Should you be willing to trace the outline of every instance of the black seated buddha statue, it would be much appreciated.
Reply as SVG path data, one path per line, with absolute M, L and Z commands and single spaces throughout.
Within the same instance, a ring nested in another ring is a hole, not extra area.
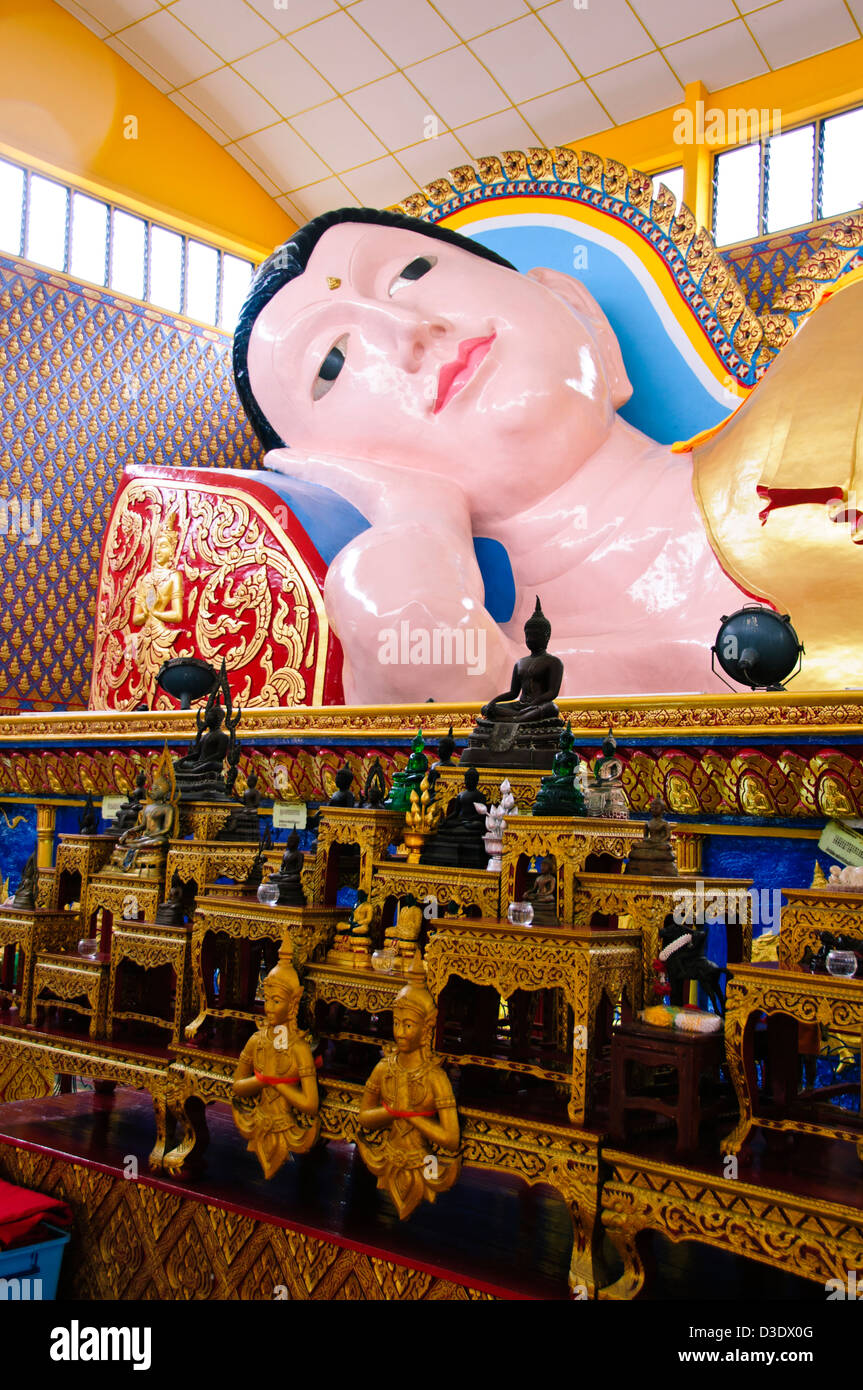
M 482 710 L 461 759 L 462 765 L 506 767 L 548 767 L 552 762 L 563 724 L 555 699 L 560 690 L 564 670 L 562 661 L 547 650 L 552 627 L 543 613 L 538 595 L 535 610 L 526 622 L 524 630 L 528 655 L 520 659 L 514 667 L 509 690 L 493 698 Z
M 16 891 L 11 904 L 16 908 L 27 910 L 35 910 L 38 886 L 38 879 L 35 851 L 26 862 Z
M 380 759 L 376 757 L 373 762 L 365 781 L 362 802 L 363 807 L 369 809 L 378 809 L 383 805 L 387 791 L 385 777 Z
M 156 909 L 154 920 L 159 925 L 176 927 L 184 925 L 185 920 L 184 899 L 184 885 L 178 873 L 174 871 L 168 896 Z
M 290 906 L 306 906 L 306 900 L 301 881 L 301 873 L 305 854 L 299 849 L 299 836 L 296 829 L 292 829 L 286 841 L 286 847 L 278 871 L 268 877 L 267 882 L 276 886 L 279 892 L 277 905 Z
M 420 859 L 422 864 L 485 869 L 488 857 L 484 842 L 487 808 L 481 801 L 478 789 L 479 773 L 476 767 L 465 768 L 463 789 L 449 805 L 446 814 L 437 831 L 424 847 Z
M 665 806 L 657 795 L 650 803 L 650 818 L 645 827 L 643 839 L 632 844 L 624 869 L 624 874 L 654 877 L 678 877 L 678 872 L 674 851 L 671 841 L 671 828 L 664 817 Z
M 236 732 L 242 713 L 239 708 L 234 715 L 224 659 L 220 676 L 209 697 L 203 717 L 200 708 L 196 712 L 196 734 L 188 753 L 173 764 L 179 798 L 184 801 L 224 801 L 232 799 L 230 790 L 226 784 L 224 768 L 226 757 L 232 767 L 236 765 Z
M 134 788 L 120 808 L 110 829 L 112 833 L 121 834 L 135 826 L 146 796 L 146 783 L 147 779 L 145 770 L 139 770 Z
M 348 764 L 343 764 L 337 771 L 335 775 L 336 790 L 330 798 L 328 805 L 332 807 L 339 807 L 352 808 L 356 806 L 356 799 L 351 789 L 354 778 L 353 772 Z
M 79 834 L 87 836 L 94 836 L 98 834 L 99 826 L 99 815 L 94 804 L 92 792 L 87 792 L 84 807 L 79 822 Z
M 215 837 L 216 841 L 248 841 L 255 842 L 259 841 L 259 818 L 258 809 L 261 799 L 258 789 L 258 777 L 256 771 L 250 771 L 241 800 L 242 804 L 233 811 L 225 824 L 217 833 Z

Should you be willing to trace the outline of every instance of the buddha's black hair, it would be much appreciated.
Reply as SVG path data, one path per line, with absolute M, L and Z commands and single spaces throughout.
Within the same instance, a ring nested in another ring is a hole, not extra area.
M 403 229 L 445 242 L 506 268 L 516 270 L 510 262 L 485 246 L 446 228 L 398 213 L 366 208 L 342 208 L 319 216 L 297 231 L 262 264 L 255 275 L 240 313 L 233 341 L 233 366 L 236 389 L 257 437 L 265 450 L 283 447 L 285 443 L 263 414 L 251 386 L 248 364 L 248 346 L 254 323 L 264 307 L 284 285 L 303 273 L 314 248 L 327 230 L 341 223 L 367 223 Z

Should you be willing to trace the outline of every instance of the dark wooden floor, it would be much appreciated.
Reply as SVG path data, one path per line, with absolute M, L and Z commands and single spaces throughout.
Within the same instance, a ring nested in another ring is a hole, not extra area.
M 248 1215 L 293 1226 L 468 1281 L 477 1281 L 513 1298 L 565 1299 L 572 1229 L 564 1203 L 552 1189 L 531 1188 L 517 1179 L 467 1168 L 451 1192 L 440 1195 L 435 1205 L 424 1204 L 407 1223 L 400 1223 L 351 1145 L 333 1144 L 289 1164 L 268 1184 L 234 1127 L 229 1106 L 218 1104 L 207 1110 L 212 1139 L 201 1170 L 194 1178 L 168 1180 L 148 1174 L 146 1159 L 154 1138 L 152 1105 L 147 1094 L 124 1089 L 108 1096 L 85 1091 L 66 1096 L 0 1105 L 0 1143 L 24 1144 L 120 1173 L 131 1154 L 137 1158 L 142 1180 L 185 1192 L 192 1199 L 224 1205 Z M 644 1297 L 655 1300 L 712 1299 L 727 1300 L 824 1300 L 821 1285 L 689 1242 L 677 1245 L 651 1234 L 645 1237 L 654 1266 Z M 863 1205 L 863 1178 L 852 1147 L 801 1140 L 787 1153 L 759 1151 L 741 1176 L 790 1191 L 829 1191 L 850 1205 Z M 675 1161 L 669 1136 L 631 1142 L 631 1149 Z M 721 1163 L 707 1158 L 697 1166 L 721 1173 Z M 614 1274 L 614 1251 L 607 1249 Z

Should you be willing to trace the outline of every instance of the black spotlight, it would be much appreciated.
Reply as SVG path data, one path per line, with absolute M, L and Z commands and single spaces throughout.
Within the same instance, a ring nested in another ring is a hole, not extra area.
M 729 616 L 723 616 L 712 652 L 712 670 L 723 679 L 716 669 L 716 660 L 731 679 L 750 688 L 777 691 L 785 688 L 784 682 L 798 674 L 804 649 L 800 642 L 787 614 L 782 616 L 761 605 L 748 605 Z

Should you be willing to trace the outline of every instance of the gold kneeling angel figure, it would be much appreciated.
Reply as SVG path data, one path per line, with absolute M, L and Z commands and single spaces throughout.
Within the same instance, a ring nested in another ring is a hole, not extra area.
M 237 1129 L 248 1141 L 248 1149 L 258 1157 L 265 1179 L 271 1179 L 292 1154 L 309 1152 L 320 1133 L 319 1101 L 315 1064 L 307 1034 L 297 1028 L 297 1015 L 302 989 L 298 975 L 290 963 L 291 949 L 283 944 L 276 967 L 268 973 L 263 987 L 265 1021 L 243 1048 L 233 1080 L 233 1114 Z
M 434 1203 L 437 1193 L 451 1188 L 460 1173 L 460 1133 L 456 1105 L 449 1079 L 433 1056 L 431 1041 L 437 1013 L 433 998 L 426 987 L 422 958 L 417 950 L 405 987 L 397 994 L 393 1015 L 394 1045 L 388 1048 L 366 1083 L 359 1114 L 359 1124 L 365 1129 L 386 1131 L 382 1145 L 373 1145 L 358 1138 L 358 1147 L 365 1164 L 378 1179 L 378 1187 L 388 1192 L 402 1221 L 411 1215 L 423 1198 Z M 450 1151 L 452 1158 L 432 1152 L 431 1145 Z

